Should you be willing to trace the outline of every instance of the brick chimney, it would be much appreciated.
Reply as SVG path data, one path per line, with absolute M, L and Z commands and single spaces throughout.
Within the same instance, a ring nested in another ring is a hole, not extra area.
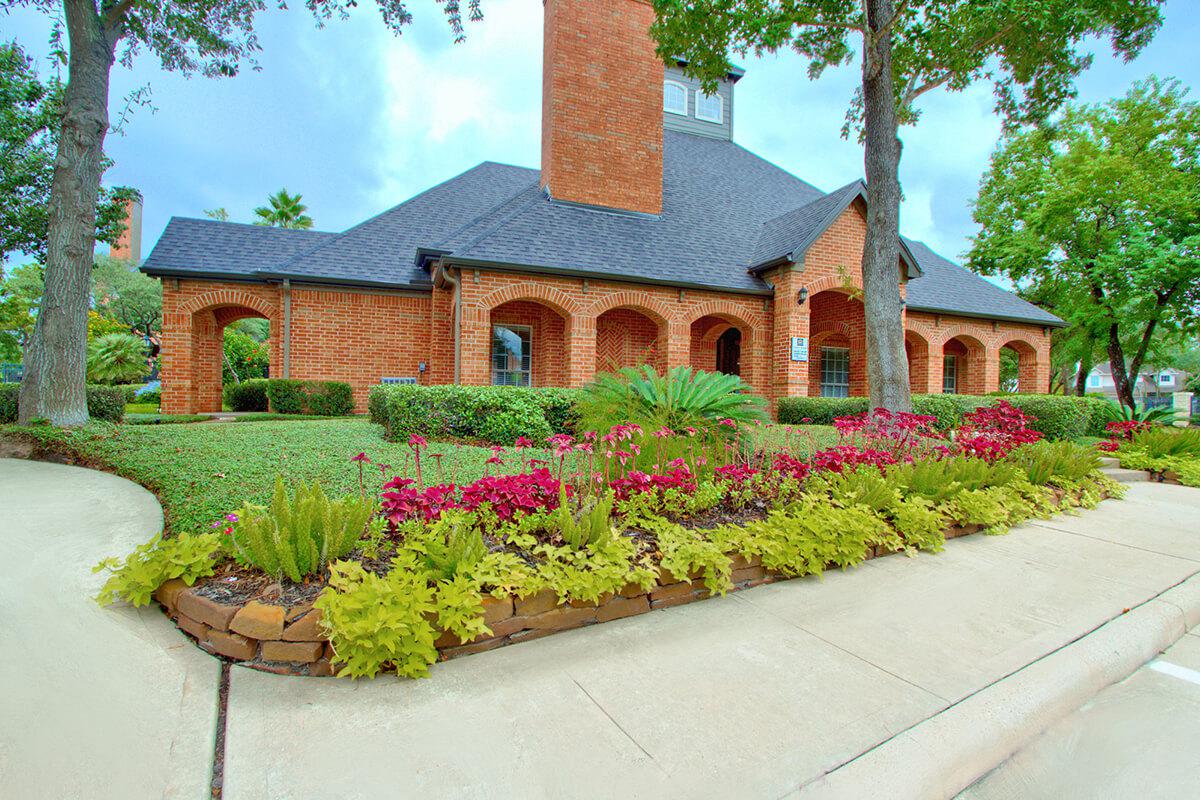
M 128 260 L 135 264 L 141 262 L 142 214 L 143 207 L 140 199 L 134 198 L 126 201 L 126 212 L 124 221 L 125 229 L 116 242 L 110 248 L 110 254 L 112 258 Z
M 656 55 L 648 30 L 655 16 L 648 0 L 544 0 L 544 43 L 541 183 L 553 199 L 657 215 L 662 209 L 663 143 L 663 64 Z

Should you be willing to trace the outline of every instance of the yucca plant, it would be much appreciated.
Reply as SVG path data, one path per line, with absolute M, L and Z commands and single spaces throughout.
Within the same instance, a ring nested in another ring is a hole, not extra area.
M 584 391 L 579 406 L 585 429 L 606 430 L 614 425 L 635 422 L 647 430 L 665 427 L 678 431 L 691 427 L 711 429 L 725 419 L 741 424 L 765 419 L 765 401 L 751 393 L 750 388 L 739 376 L 693 369 L 690 365 L 677 367 L 661 375 L 649 364 L 639 368 L 627 367 L 614 374 L 600 374 Z
M 144 377 L 149 371 L 147 360 L 147 346 L 142 338 L 129 333 L 112 333 L 99 337 L 88 345 L 87 366 L 88 379 L 93 382 L 111 384 L 134 382 Z
M 1128 446 L 1132 449 L 1144 449 L 1148 457 L 1155 458 L 1180 457 L 1185 458 L 1200 458 L 1200 430 L 1157 428 L 1135 434 L 1132 441 Z
M 560 501 L 553 518 L 564 541 L 575 550 L 581 550 L 590 545 L 595 545 L 612 536 L 612 524 L 611 520 L 615 499 L 613 490 L 608 490 L 598 497 L 585 497 L 577 514 L 573 512 L 564 485 L 560 490 Z
M 281 476 L 277 478 L 270 508 L 246 503 L 238 513 L 231 535 L 235 557 L 241 562 L 255 566 L 278 580 L 286 577 L 295 582 L 321 571 L 328 562 L 346 556 L 363 535 L 374 509 L 372 501 L 353 496 L 330 501 L 317 481 L 310 486 L 300 485 L 290 499 Z

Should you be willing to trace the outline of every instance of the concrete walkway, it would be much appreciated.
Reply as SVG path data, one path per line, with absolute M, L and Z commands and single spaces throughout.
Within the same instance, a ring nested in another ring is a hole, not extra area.
M 764 586 L 735 595 L 583 629 L 437 665 L 430 680 L 357 682 L 281 677 L 233 667 L 227 715 L 223 790 L 228 800 L 271 798 L 516 798 L 882 796 L 852 791 L 854 766 L 956 713 L 960 718 L 980 697 L 1064 658 L 1119 624 L 1143 649 L 1104 645 L 1095 661 L 1136 655 L 1126 668 L 1089 662 L 1090 673 L 1119 680 L 1184 632 L 1184 610 L 1200 615 L 1200 576 L 1173 590 L 1200 570 L 1200 491 L 1139 482 L 1124 502 L 1109 501 L 1096 511 L 1024 526 L 1005 537 L 976 536 L 951 541 L 943 555 L 878 559 L 848 572 Z M 200 797 L 213 739 L 216 663 L 189 644 L 155 611 L 99 610 L 87 599 L 99 581 L 86 572 L 103 555 L 127 550 L 158 524 L 152 498 L 119 479 L 68 467 L 0 461 L 1 538 L 9 545 L 0 599 L 41 624 L 0 620 L 0 637 L 27 643 L 26 657 L 0 665 L 12 691 L 0 711 L 20 723 L 0 729 L 0 785 L 38 786 L 45 797 Z M 930 784 L 909 796 L 952 796 L 1033 737 L 1039 728 L 972 773 L 963 782 Z M 96 785 L 93 778 L 121 770 L 143 777 L 139 787 Z M 28 728 L 47 725 L 43 706 L 62 709 L 45 739 L 29 742 Z M 1086 697 L 1058 708 L 1048 699 L 1044 711 L 1059 720 Z M 88 494 L 103 499 L 107 513 L 88 511 Z M 77 643 L 68 659 L 49 640 Z

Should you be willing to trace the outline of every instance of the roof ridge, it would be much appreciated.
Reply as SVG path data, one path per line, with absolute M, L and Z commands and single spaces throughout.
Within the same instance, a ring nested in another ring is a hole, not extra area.
M 328 236 L 335 236 L 339 234 L 335 231 L 326 231 L 313 228 L 290 228 L 279 226 L 258 224 L 206 218 L 172 215 L 168 221 L 168 225 L 174 221 L 196 222 L 208 225 L 225 226 L 233 226 L 261 230 L 271 230 L 281 232 L 311 234 L 318 234 Z
M 487 226 L 475 237 L 465 242 L 457 249 L 468 250 L 494 233 L 500 226 L 514 218 L 525 207 L 533 204 L 525 197 L 531 187 L 536 189 L 529 197 L 535 200 L 542 194 L 534 185 L 518 192 L 512 197 L 479 216 L 469 224 L 455 231 L 455 235 L 482 221 L 490 214 L 500 214 L 491 224 Z M 448 242 L 453 236 L 443 237 L 442 242 Z M 511 204 L 512 208 L 506 213 L 502 210 Z

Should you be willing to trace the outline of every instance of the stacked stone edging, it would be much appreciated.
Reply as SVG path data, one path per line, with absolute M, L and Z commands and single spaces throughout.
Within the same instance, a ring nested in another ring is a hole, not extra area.
M 254 599 L 235 605 L 223 604 L 197 593 L 178 578 L 164 583 L 153 595 L 180 629 L 194 638 L 202 649 L 259 670 L 292 675 L 327 676 L 335 673 L 333 648 L 320 628 L 321 613 L 308 602 L 289 607 L 264 603 Z M 484 619 L 492 634 L 464 643 L 447 631 L 434 642 L 442 661 L 546 636 L 557 632 L 605 622 L 706 599 L 711 596 L 697 572 L 684 581 L 661 569 L 656 583 L 647 590 L 631 583 L 619 592 L 603 596 L 596 602 L 569 600 L 564 602 L 550 589 L 522 598 L 483 597 Z M 790 578 L 767 570 L 758 557 L 748 558 L 732 554 L 731 592 Z M 982 529 L 979 525 L 949 527 L 945 531 L 946 540 L 972 534 Z M 892 554 L 891 550 L 878 546 L 868 549 L 865 560 Z M 1056 491 L 1056 502 L 1061 501 L 1062 493 Z

